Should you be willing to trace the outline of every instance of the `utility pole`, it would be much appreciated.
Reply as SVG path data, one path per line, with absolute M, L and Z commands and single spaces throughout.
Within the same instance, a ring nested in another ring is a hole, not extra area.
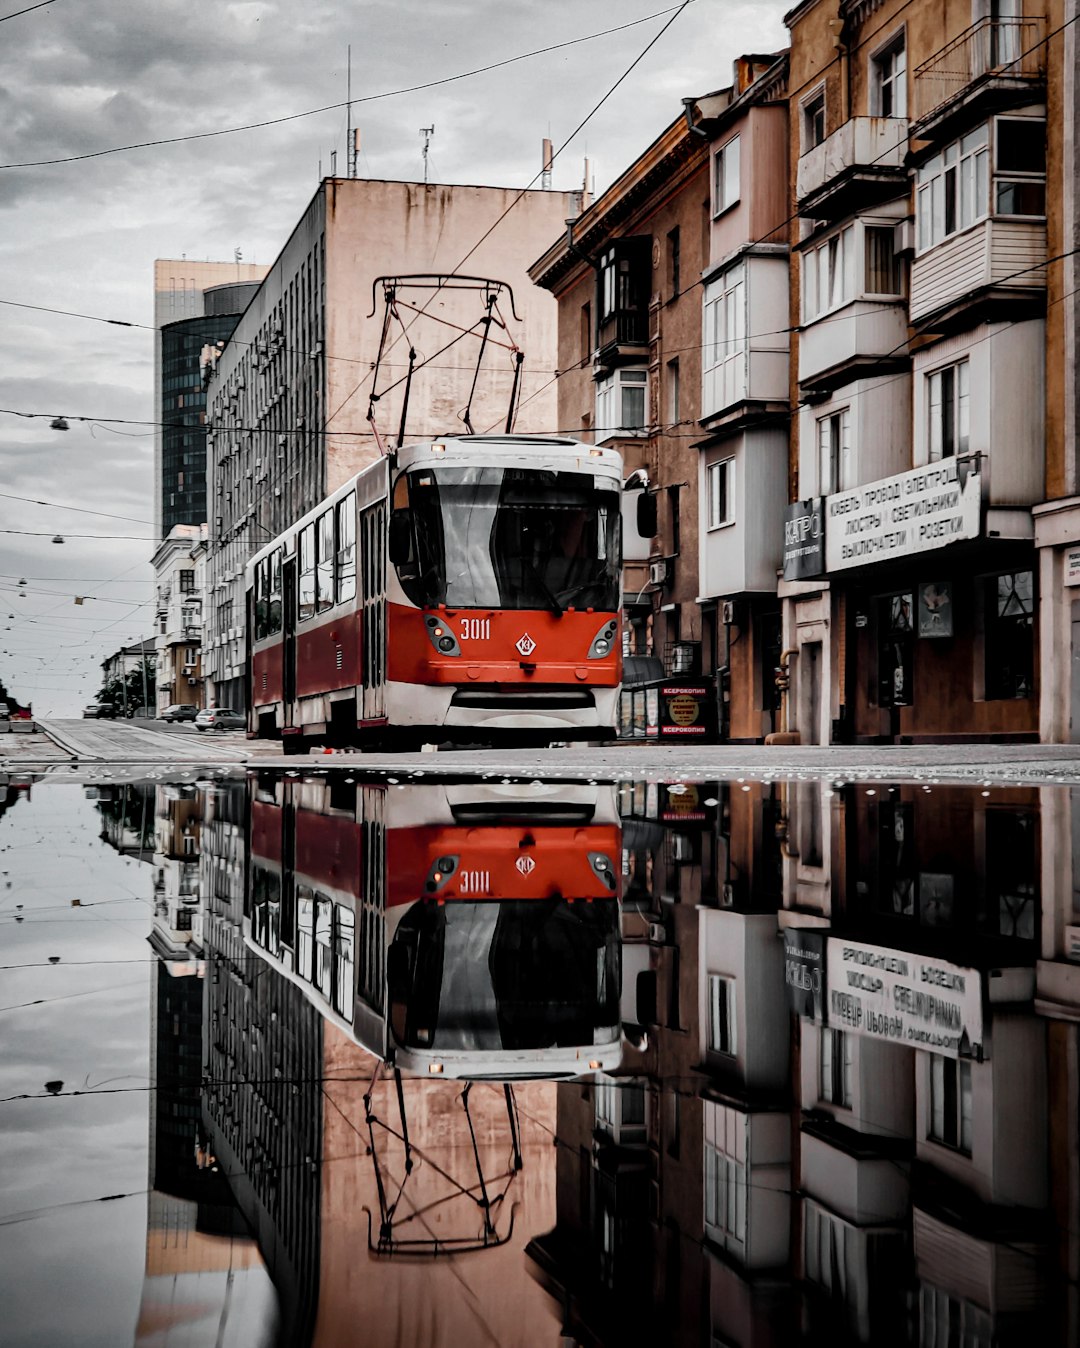
M 127 717 L 127 673 L 123 647 L 121 647 L 120 656 L 120 675 L 122 698 L 122 704 L 125 720 Z
M 147 657 L 143 651 L 142 666 L 143 703 L 144 715 L 150 712 L 148 694 L 147 669 Z
M 423 153 L 424 173 L 424 184 L 428 186 L 429 151 L 430 141 L 436 131 L 433 125 L 429 127 L 423 127 L 419 129 L 419 133 L 424 139 Z

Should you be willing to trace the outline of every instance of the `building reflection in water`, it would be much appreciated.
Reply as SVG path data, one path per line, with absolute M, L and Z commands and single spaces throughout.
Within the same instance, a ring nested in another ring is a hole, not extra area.
M 159 1003 L 155 1187 L 194 1203 L 206 1230 L 235 1229 L 237 1208 L 278 1291 L 280 1343 L 349 1344 L 360 1324 L 376 1343 L 621 1343 L 642 1341 L 769 1345 L 806 1341 L 930 1345 L 1012 1343 L 1037 1325 L 1051 1344 L 1077 1342 L 1080 949 L 1079 810 L 1068 791 L 808 782 L 640 783 L 619 787 L 374 785 L 315 772 L 156 793 L 151 830 L 157 909 L 154 937 L 170 999 Z M 119 845 L 144 847 L 142 801 L 113 809 Z M 167 1011 L 185 1044 L 160 1032 Z

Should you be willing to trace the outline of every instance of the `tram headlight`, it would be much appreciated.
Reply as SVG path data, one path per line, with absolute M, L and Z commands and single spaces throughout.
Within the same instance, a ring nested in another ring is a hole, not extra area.
M 618 633 L 618 619 L 609 619 L 595 635 L 589 648 L 587 658 L 592 659 L 605 657 L 610 653 Z
M 438 639 L 438 647 L 441 652 L 448 653 L 454 650 L 456 644 L 453 638 L 445 635 Z
M 425 618 L 425 630 L 435 650 L 442 655 L 461 656 L 461 650 L 453 631 L 445 620 L 427 614 Z

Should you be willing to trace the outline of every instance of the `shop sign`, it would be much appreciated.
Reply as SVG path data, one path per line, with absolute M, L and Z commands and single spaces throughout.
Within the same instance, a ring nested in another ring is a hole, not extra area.
M 705 822 L 708 816 L 703 806 L 699 789 L 692 784 L 677 783 L 667 786 L 665 790 L 666 800 L 660 817 L 663 822 L 677 823 L 694 822 Z
M 1069 547 L 1065 554 L 1065 564 L 1064 585 L 1069 586 L 1080 585 L 1080 547 Z
M 970 473 L 961 487 L 954 457 L 829 496 L 825 503 L 826 534 L 824 547 L 828 572 L 919 554 L 981 535 L 981 473 Z
M 951 582 L 939 582 L 922 583 L 918 587 L 918 634 L 920 638 L 947 638 L 953 636 L 953 611 Z
M 981 1061 L 983 1054 L 982 978 L 980 972 L 912 954 L 831 937 L 828 941 L 826 971 L 828 1024 L 832 1027 L 953 1058 L 970 1055 Z
M 662 705 L 662 715 L 659 729 L 661 737 L 678 736 L 703 736 L 707 729 L 709 689 L 705 686 L 674 685 L 659 688 Z
M 787 581 L 817 578 L 823 575 L 825 570 L 825 550 L 824 497 L 816 496 L 791 504 L 786 509 L 784 523 L 783 576 Z
M 789 1007 L 795 1014 L 818 1023 L 824 1022 L 825 988 L 825 951 L 826 939 L 823 933 L 809 929 L 788 927 L 784 929 L 785 982 Z

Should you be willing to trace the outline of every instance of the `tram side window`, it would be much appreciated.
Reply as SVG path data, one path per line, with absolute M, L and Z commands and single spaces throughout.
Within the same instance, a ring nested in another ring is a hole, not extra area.
M 332 607 L 334 602 L 334 586 L 333 582 L 334 560 L 334 516 L 332 510 L 326 510 L 317 521 L 318 536 L 317 541 L 317 610 L 320 614 Z
M 351 493 L 337 504 L 336 534 L 337 546 L 335 563 L 336 601 L 341 602 L 353 599 L 356 591 L 356 506 L 355 493 Z
M 299 548 L 300 559 L 298 581 L 298 615 L 300 622 L 310 618 L 315 614 L 315 524 L 310 524 L 300 531 Z
M 254 610 L 255 640 L 261 640 L 268 635 L 267 563 L 265 559 L 255 565 L 254 578 Z
M 264 563 L 268 571 L 267 635 L 275 635 L 281 632 L 282 626 L 282 550 L 278 547 Z

